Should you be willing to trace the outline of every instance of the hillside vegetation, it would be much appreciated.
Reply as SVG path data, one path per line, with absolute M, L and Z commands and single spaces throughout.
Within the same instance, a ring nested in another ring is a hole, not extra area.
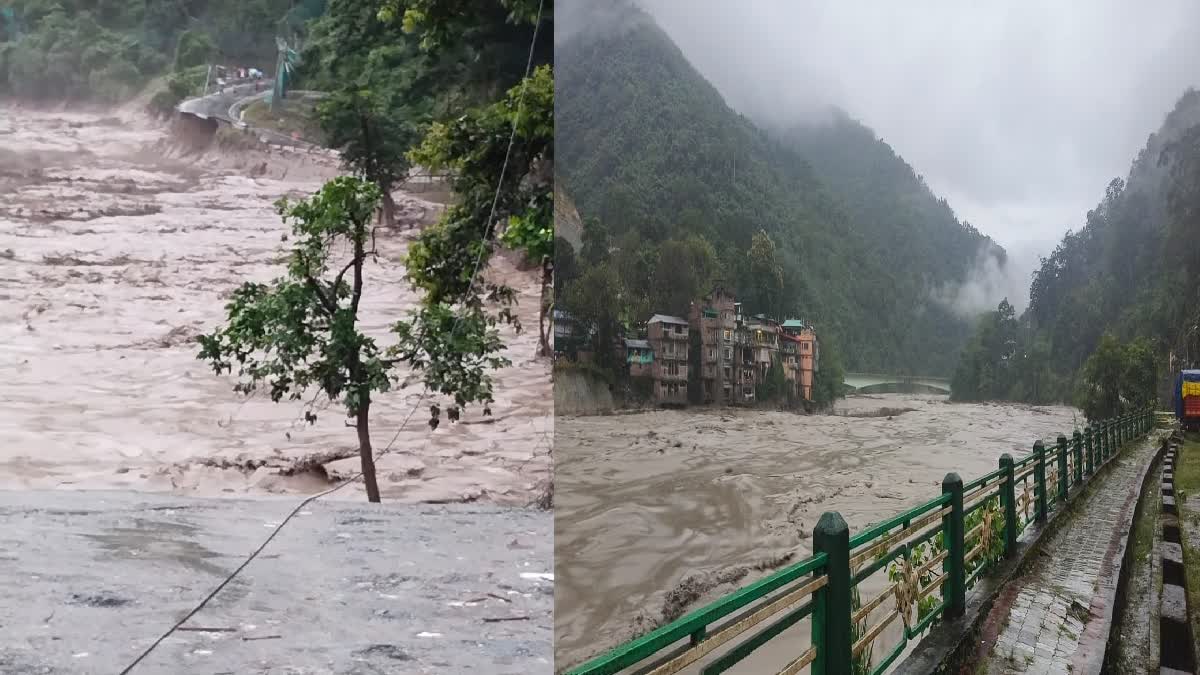
M 733 111 L 662 30 L 636 8 L 628 7 L 614 25 L 598 25 L 561 43 L 556 54 L 560 72 L 556 139 L 563 156 L 557 177 L 574 198 L 585 223 L 581 251 L 573 251 L 579 281 L 565 280 L 564 307 L 599 320 L 644 321 L 652 312 L 685 313 L 688 302 L 720 280 L 734 287 L 749 311 L 814 321 L 825 345 L 836 345 L 849 369 L 948 375 L 970 331 L 969 323 L 934 300 L 938 288 L 961 281 L 981 250 L 1004 253 L 972 228 L 958 222 L 951 211 L 896 154 L 867 128 L 843 117 L 837 124 L 770 133 Z M 616 296 L 607 308 L 593 298 L 571 296 L 571 285 L 609 289 Z
M 1176 367 L 1200 358 L 1191 329 L 1200 319 L 1196 301 L 1200 298 L 1200 247 L 1196 239 L 1200 226 L 1200 93 L 1189 89 L 1133 161 L 1127 177 L 1112 179 L 1097 207 L 1086 214 L 1082 228 L 1068 233 L 1035 273 L 1030 290 L 1030 308 L 1018 319 L 1007 310 L 985 317 L 980 332 L 956 373 L 954 395 L 961 399 L 1006 398 L 1039 402 L 1062 400 L 1086 404 L 1111 382 L 1126 382 L 1120 398 L 1131 402 L 1152 399 L 1155 389 L 1166 396 L 1166 373 L 1173 353 Z M 989 338 L 1003 325 L 1004 340 Z M 1146 379 L 1136 370 L 1151 371 Z
M 153 0 L 10 0 L 0 4 L 0 96 L 12 96 L 30 100 L 88 100 L 116 102 L 128 99 L 154 77 L 174 73 L 187 73 L 189 68 L 215 62 L 273 70 L 276 56 L 275 37 L 301 34 L 306 23 L 324 10 L 324 0 L 180 0 L 172 3 Z

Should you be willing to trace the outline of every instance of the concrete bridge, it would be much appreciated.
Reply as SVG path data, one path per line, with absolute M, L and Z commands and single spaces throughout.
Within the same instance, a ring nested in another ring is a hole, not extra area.
M 950 379 L 936 376 L 884 374 L 874 373 L 853 373 L 847 372 L 844 376 L 844 383 L 847 388 L 856 392 L 870 393 L 868 390 L 878 387 L 888 386 L 923 387 L 945 394 L 950 394 Z

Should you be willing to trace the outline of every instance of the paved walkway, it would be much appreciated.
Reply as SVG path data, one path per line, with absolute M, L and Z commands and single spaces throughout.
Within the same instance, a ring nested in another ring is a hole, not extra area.
M 1153 443 L 1146 441 L 1126 451 L 1092 491 L 1084 495 L 1084 501 L 1071 506 L 1079 511 L 1068 527 L 1061 527 L 1044 543 L 1032 570 L 1013 584 L 991 611 L 1008 614 L 987 663 L 987 673 L 1027 673 L 1033 675 L 1076 675 L 1098 671 L 1104 650 L 1112 608 L 1110 604 L 1117 579 L 1115 564 L 1124 550 L 1123 539 L 1132 521 L 1143 470 L 1156 452 Z
M 343 675 L 470 673 L 481 675 L 550 675 L 553 637 L 552 516 L 546 512 L 475 505 L 373 505 L 345 500 L 321 500 L 308 505 L 236 579 L 135 669 L 134 674 Z M 299 497 L 251 499 L 193 499 L 163 494 L 110 491 L 0 491 L 0 666 L 0 674 L 116 674 L 222 580 L 299 501 Z

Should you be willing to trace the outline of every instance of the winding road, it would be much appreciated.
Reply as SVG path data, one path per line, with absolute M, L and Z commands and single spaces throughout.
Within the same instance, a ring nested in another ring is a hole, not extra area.
M 267 80 L 259 80 L 253 82 L 226 86 L 220 91 L 200 97 L 186 100 L 180 103 L 177 108 L 179 112 L 192 115 L 204 119 L 215 119 L 229 123 L 239 122 L 229 117 L 229 109 L 238 101 L 270 89 L 273 81 Z

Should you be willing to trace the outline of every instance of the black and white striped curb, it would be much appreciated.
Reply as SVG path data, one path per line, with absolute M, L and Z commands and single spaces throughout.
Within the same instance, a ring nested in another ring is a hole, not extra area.
M 1164 460 L 1161 486 L 1162 502 L 1161 518 L 1162 532 L 1162 593 L 1160 597 L 1160 672 L 1164 675 L 1195 674 L 1195 657 L 1187 609 L 1186 579 L 1179 514 L 1174 486 L 1174 471 L 1179 452 L 1179 442 L 1172 438 Z

